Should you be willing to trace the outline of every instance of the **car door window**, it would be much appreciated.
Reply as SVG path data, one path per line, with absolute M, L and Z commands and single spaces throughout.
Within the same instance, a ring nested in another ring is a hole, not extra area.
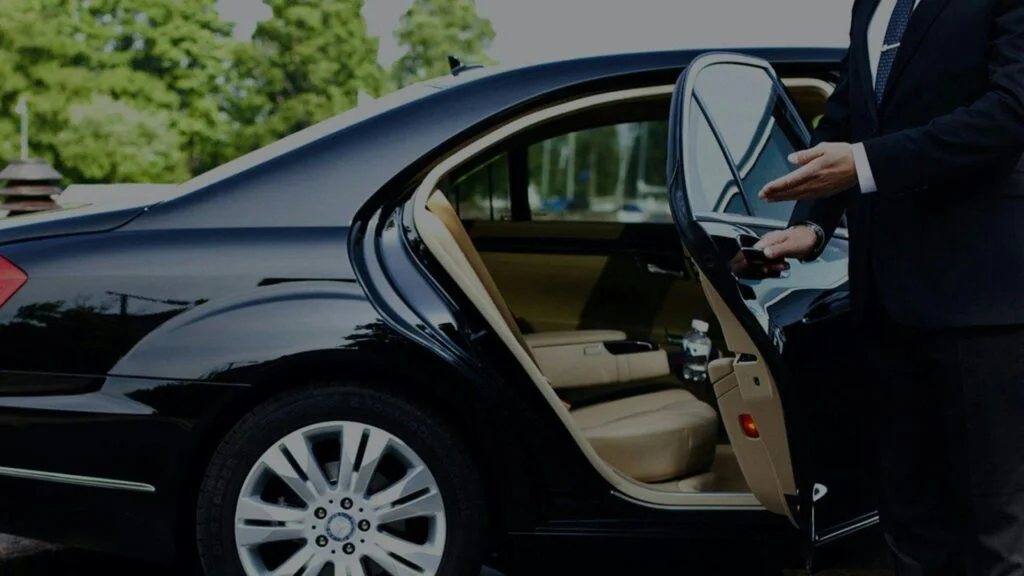
M 461 219 L 465 221 L 484 220 L 511 220 L 511 210 L 508 154 L 502 154 L 481 164 L 458 176 L 446 190 L 449 200 L 455 207 Z
M 531 220 L 538 221 L 622 222 L 626 223 L 671 222 L 664 170 L 666 159 L 667 121 L 645 121 L 614 124 L 570 132 L 529 145 L 527 150 L 529 183 L 528 196 Z
M 722 66 L 707 68 L 702 74 L 702 83 L 697 93 L 711 118 L 740 176 L 743 194 L 751 216 L 775 220 L 788 221 L 795 202 L 768 203 L 758 197 L 761 188 L 770 181 L 792 170 L 795 166 L 788 162 L 788 155 L 801 148 L 799 137 L 792 132 L 784 101 L 780 97 L 772 79 L 762 71 L 753 67 Z
M 727 212 L 745 215 L 751 215 L 741 194 L 728 160 L 706 116 L 698 105 L 691 108 L 691 127 L 693 134 L 691 141 L 694 147 L 694 161 L 689 167 L 695 174 L 699 187 L 703 192 L 703 196 L 691 197 L 692 210 L 696 212 Z

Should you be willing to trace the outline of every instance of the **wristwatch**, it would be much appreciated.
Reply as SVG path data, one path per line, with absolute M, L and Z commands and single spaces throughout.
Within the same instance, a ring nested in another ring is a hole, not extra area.
M 826 240 L 824 231 L 820 226 L 813 222 L 809 221 L 806 221 L 795 224 L 791 228 L 801 227 L 800 226 L 809 228 L 813 231 L 816 237 L 816 244 L 810 253 L 805 257 L 800 259 L 801 262 L 810 262 L 816 260 L 824 250 L 826 245 Z

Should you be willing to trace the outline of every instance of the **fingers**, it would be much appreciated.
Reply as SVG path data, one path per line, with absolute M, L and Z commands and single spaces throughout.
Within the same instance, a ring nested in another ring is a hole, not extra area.
M 785 231 L 773 231 L 766 234 L 758 240 L 758 242 L 753 245 L 753 248 L 763 250 L 767 247 L 785 242 L 787 235 Z
M 803 165 L 825 154 L 826 152 L 824 144 L 820 144 L 809 149 L 795 152 L 789 155 L 788 159 L 791 163 Z
M 793 252 L 795 248 L 792 238 L 787 235 L 782 242 L 772 244 L 763 249 L 766 258 L 771 259 L 775 259 L 782 258 L 793 255 L 791 252 Z
M 773 201 L 780 199 L 793 190 L 810 183 L 816 177 L 823 167 L 819 159 L 816 159 L 791 173 L 766 184 L 759 193 L 759 197 L 766 200 Z

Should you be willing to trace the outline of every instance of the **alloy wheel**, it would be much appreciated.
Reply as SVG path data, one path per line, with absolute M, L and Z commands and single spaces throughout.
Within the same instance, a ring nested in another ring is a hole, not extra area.
M 404 576 L 436 573 L 444 553 L 446 529 L 444 504 L 435 478 L 422 459 L 402 440 L 381 428 L 349 421 L 333 421 L 306 426 L 273 443 L 256 461 L 244 481 L 235 508 L 235 544 L 246 576 Z

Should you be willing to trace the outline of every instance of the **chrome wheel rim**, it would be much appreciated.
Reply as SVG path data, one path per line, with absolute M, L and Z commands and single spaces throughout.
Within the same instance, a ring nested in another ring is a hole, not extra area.
M 437 573 L 444 549 L 446 530 L 444 504 L 434 476 L 417 453 L 393 434 L 370 425 L 346 421 L 333 421 L 307 426 L 278 440 L 260 456 L 245 479 L 235 507 L 235 542 L 243 569 L 248 576 L 407 576 Z

